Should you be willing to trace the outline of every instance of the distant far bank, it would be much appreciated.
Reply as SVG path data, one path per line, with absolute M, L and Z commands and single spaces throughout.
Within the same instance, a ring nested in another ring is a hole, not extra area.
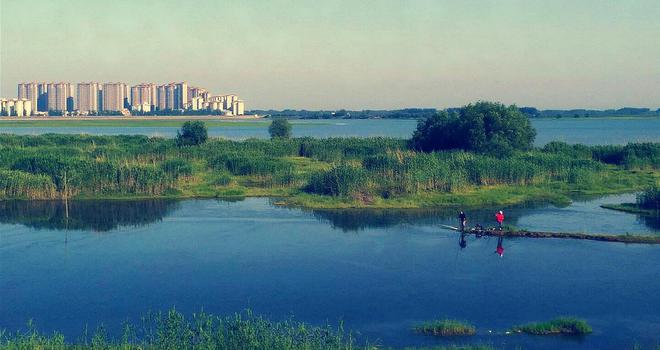
M 425 119 L 438 113 L 443 109 L 427 108 L 403 108 L 405 109 L 385 110 L 347 110 L 343 109 L 335 110 L 296 110 L 292 109 L 278 110 L 267 110 L 257 109 L 249 111 L 250 114 L 256 114 L 271 117 L 279 117 L 295 119 Z M 542 110 L 532 107 L 517 107 L 521 112 L 529 118 L 537 119 L 544 118 L 554 118 L 558 119 L 565 118 L 590 118 L 656 118 L 660 117 L 660 109 L 654 110 L 647 108 L 640 108 L 628 107 L 616 109 L 599 110 L 583 109 L 557 110 Z M 459 108 L 446 108 L 444 110 L 450 113 L 459 111 Z
M 178 121 L 195 120 L 251 120 L 265 118 L 261 115 L 251 114 L 250 115 L 232 116 L 222 116 L 210 115 L 206 116 L 194 115 L 187 116 L 183 115 L 175 115 L 169 116 L 165 115 L 153 116 L 41 116 L 19 117 L 0 117 L 0 121 L 82 121 L 129 121 L 134 120 L 138 121 L 159 120 L 174 120 Z

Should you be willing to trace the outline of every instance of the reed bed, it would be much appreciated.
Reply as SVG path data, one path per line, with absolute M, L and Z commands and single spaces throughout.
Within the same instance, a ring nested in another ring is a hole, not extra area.
M 626 178 L 607 178 L 616 171 L 633 167 L 654 171 L 659 166 L 660 144 L 655 143 L 592 147 L 554 142 L 545 147 L 500 158 L 462 151 L 420 152 L 411 149 L 407 140 L 388 138 L 339 138 L 252 139 L 241 141 L 212 139 L 200 146 L 178 147 L 173 139 L 141 136 L 102 136 L 49 134 L 34 136 L 0 134 L 0 199 L 20 198 L 43 199 L 82 197 L 95 198 L 118 196 L 156 197 L 183 193 L 187 196 L 206 195 L 230 190 L 240 193 L 246 188 L 263 189 L 254 193 L 267 193 L 271 189 L 292 194 L 303 192 L 325 196 L 371 201 L 433 193 L 460 193 L 482 187 L 505 186 L 540 186 L 553 185 L 588 191 L 606 188 L 613 182 L 621 188 L 637 188 L 636 175 L 625 174 Z
M 536 335 L 551 335 L 555 334 L 574 335 L 583 335 L 591 333 L 592 329 L 585 320 L 569 317 L 562 317 L 545 322 L 533 323 L 513 327 L 511 331 Z
M 472 325 L 462 321 L 447 319 L 435 320 L 418 325 L 414 327 L 415 332 L 439 336 L 471 336 L 476 334 L 476 328 Z
M 352 334 L 345 332 L 340 324 L 337 328 L 330 326 L 318 327 L 305 324 L 291 319 L 279 322 L 275 322 L 253 315 L 250 311 L 225 317 L 216 316 L 202 312 L 187 317 L 174 309 L 165 313 L 147 314 L 138 325 L 128 323 L 123 326 L 123 334 L 118 338 L 111 338 L 102 327 L 91 334 L 84 333 L 76 342 L 68 342 L 61 333 L 43 334 L 39 332 L 30 324 L 27 331 L 14 333 L 0 332 L 0 350 L 35 349 L 66 350 L 91 349 L 106 349 L 110 350 L 147 349 L 171 350 L 180 349 L 263 349 L 286 350 L 300 349 L 311 350 L 326 350 L 373 349 L 367 345 L 357 346 Z

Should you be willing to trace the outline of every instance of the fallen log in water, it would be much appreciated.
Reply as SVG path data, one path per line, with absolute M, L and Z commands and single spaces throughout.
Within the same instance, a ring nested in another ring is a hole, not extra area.
M 493 228 L 483 229 L 478 229 L 472 228 L 465 231 L 466 234 L 473 234 L 479 236 L 513 237 L 536 238 L 550 238 L 573 239 L 589 240 L 611 242 L 649 244 L 660 244 L 660 235 L 656 236 L 630 235 L 631 234 L 616 235 L 600 234 L 578 233 L 545 232 L 523 231 L 519 231 L 501 230 Z M 443 225 L 443 227 L 460 232 L 460 229 L 451 226 Z

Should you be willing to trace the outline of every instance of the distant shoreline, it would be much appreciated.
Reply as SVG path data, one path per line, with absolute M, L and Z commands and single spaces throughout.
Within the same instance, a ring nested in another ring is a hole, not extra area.
M 78 116 L 74 117 L 68 116 L 49 116 L 45 117 L 41 116 L 36 117 L 32 116 L 28 117 L 0 117 L 0 121 L 11 121 L 15 122 L 26 121 L 107 121 L 111 120 L 116 121 L 129 121 L 133 120 L 137 121 L 160 120 L 175 120 L 179 121 L 194 120 L 246 120 L 263 119 L 265 116 L 258 115 L 229 116 L 216 116 L 210 115 L 206 116 L 198 115 L 189 115 L 191 116 L 180 115 L 166 116 L 168 115 L 156 116 Z

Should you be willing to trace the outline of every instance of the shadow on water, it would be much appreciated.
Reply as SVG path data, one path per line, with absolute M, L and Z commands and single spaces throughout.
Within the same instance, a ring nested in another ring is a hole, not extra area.
M 654 230 L 660 231 L 660 215 L 637 215 L 638 219 L 648 227 Z
M 109 231 L 122 226 L 131 226 L 136 227 L 150 224 L 161 220 L 173 212 L 179 205 L 179 201 L 169 200 L 122 200 L 104 201 L 87 200 L 81 201 L 0 201 L 0 223 L 18 224 L 37 229 L 66 230 L 88 230 L 100 232 Z

